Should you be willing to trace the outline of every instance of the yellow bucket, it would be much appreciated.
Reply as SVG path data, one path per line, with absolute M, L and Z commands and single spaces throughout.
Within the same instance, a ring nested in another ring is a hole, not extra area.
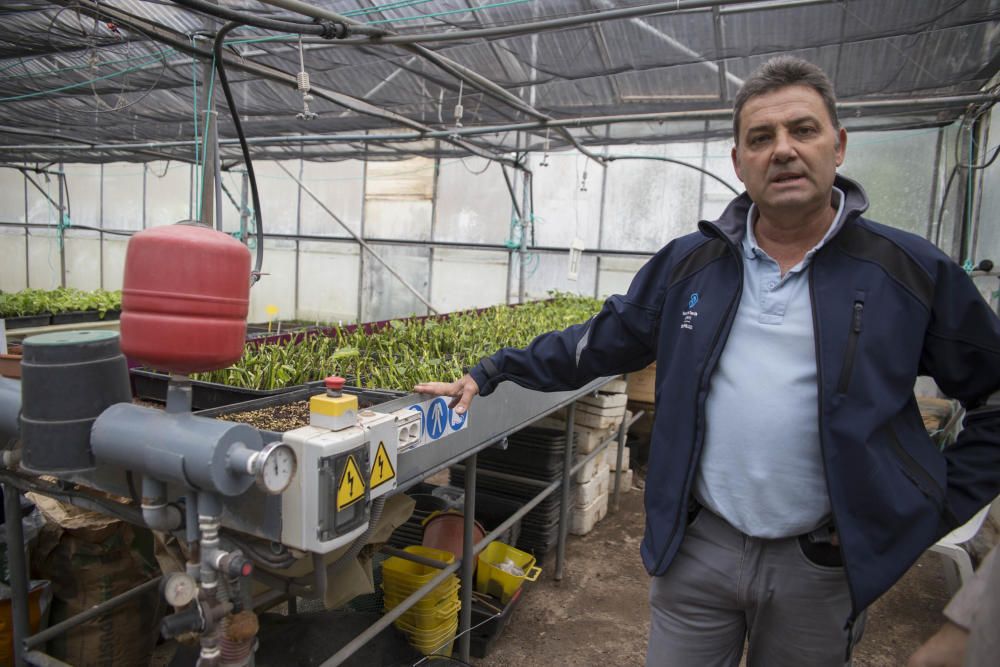
M 450 657 L 451 655 L 459 621 L 457 617 L 452 621 L 446 622 L 437 627 L 429 629 L 420 629 L 399 619 L 395 621 L 395 626 L 406 634 L 411 645 L 425 655 L 439 655 Z
M 525 581 L 536 581 L 541 572 L 541 568 L 535 566 L 535 557 L 501 542 L 493 541 L 480 553 L 476 576 L 475 590 L 499 598 L 505 606 Z M 496 567 L 508 559 L 525 573 L 521 576 L 513 575 Z
M 399 620 L 408 626 L 423 631 L 430 631 L 439 630 L 455 621 L 458 617 L 458 612 L 461 607 L 460 601 L 456 599 L 427 610 L 412 608 L 403 613 Z M 393 609 L 399 602 L 391 603 L 387 599 L 386 609 Z
M 409 596 L 434 578 L 440 572 L 439 568 L 418 563 L 399 557 L 391 557 L 383 563 L 382 577 L 383 577 L 382 587 L 387 599 L 395 600 L 396 604 Z M 451 575 L 424 596 L 418 605 L 431 608 L 447 598 L 457 599 L 459 582 L 457 576 Z M 450 564 L 456 559 L 453 553 L 422 546 L 407 546 L 405 552 L 440 561 L 445 564 Z

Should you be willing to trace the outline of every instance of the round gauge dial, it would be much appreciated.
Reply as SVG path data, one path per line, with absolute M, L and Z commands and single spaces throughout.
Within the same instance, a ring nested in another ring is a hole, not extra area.
M 295 453 L 288 445 L 281 442 L 267 444 L 256 456 L 254 461 L 256 484 L 265 492 L 272 495 L 279 494 L 287 488 L 296 473 L 297 461 Z
M 187 605 L 196 597 L 198 589 L 195 581 L 192 577 L 185 573 L 176 572 L 169 575 L 164 583 L 164 597 L 168 603 L 175 607 L 183 607 Z

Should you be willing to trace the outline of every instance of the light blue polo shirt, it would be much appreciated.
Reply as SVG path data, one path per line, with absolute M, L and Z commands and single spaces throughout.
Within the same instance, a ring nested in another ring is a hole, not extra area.
M 778 263 L 759 248 L 754 235 L 755 204 L 747 213 L 746 234 L 741 246 L 744 266 L 744 287 L 733 327 L 712 379 L 706 406 L 707 430 L 694 492 L 701 503 L 749 536 L 773 539 L 802 534 L 818 527 L 830 515 L 830 505 L 819 442 L 816 359 L 808 271 L 812 257 L 843 224 L 844 193 L 835 187 L 832 201 L 839 209 L 825 237 L 782 277 Z

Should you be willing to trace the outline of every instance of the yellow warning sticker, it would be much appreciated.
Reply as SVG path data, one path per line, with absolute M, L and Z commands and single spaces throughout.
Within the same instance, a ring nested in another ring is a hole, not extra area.
M 373 489 L 388 481 L 392 480 L 395 476 L 395 472 L 385 446 L 384 441 L 380 441 L 370 476 L 370 487 Z
M 349 455 L 341 479 L 338 485 L 336 507 L 338 511 L 342 510 L 364 497 L 366 485 L 353 455 Z

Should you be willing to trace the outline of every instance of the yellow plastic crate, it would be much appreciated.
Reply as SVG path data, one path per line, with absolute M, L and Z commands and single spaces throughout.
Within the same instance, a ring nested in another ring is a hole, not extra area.
M 541 572 L 541 568 L 535 566 L 535 557 L 506 544 L 495 541 L 490 544 L 480 553 L 476 576 L 475 590 L 499 598 L 503 604 L 507 603 L 522 585 L 524 581 L 536 581 Z M 502 563 L 509 559 L 526 574 L 522 576 L 511 575 L 496 566 Z

